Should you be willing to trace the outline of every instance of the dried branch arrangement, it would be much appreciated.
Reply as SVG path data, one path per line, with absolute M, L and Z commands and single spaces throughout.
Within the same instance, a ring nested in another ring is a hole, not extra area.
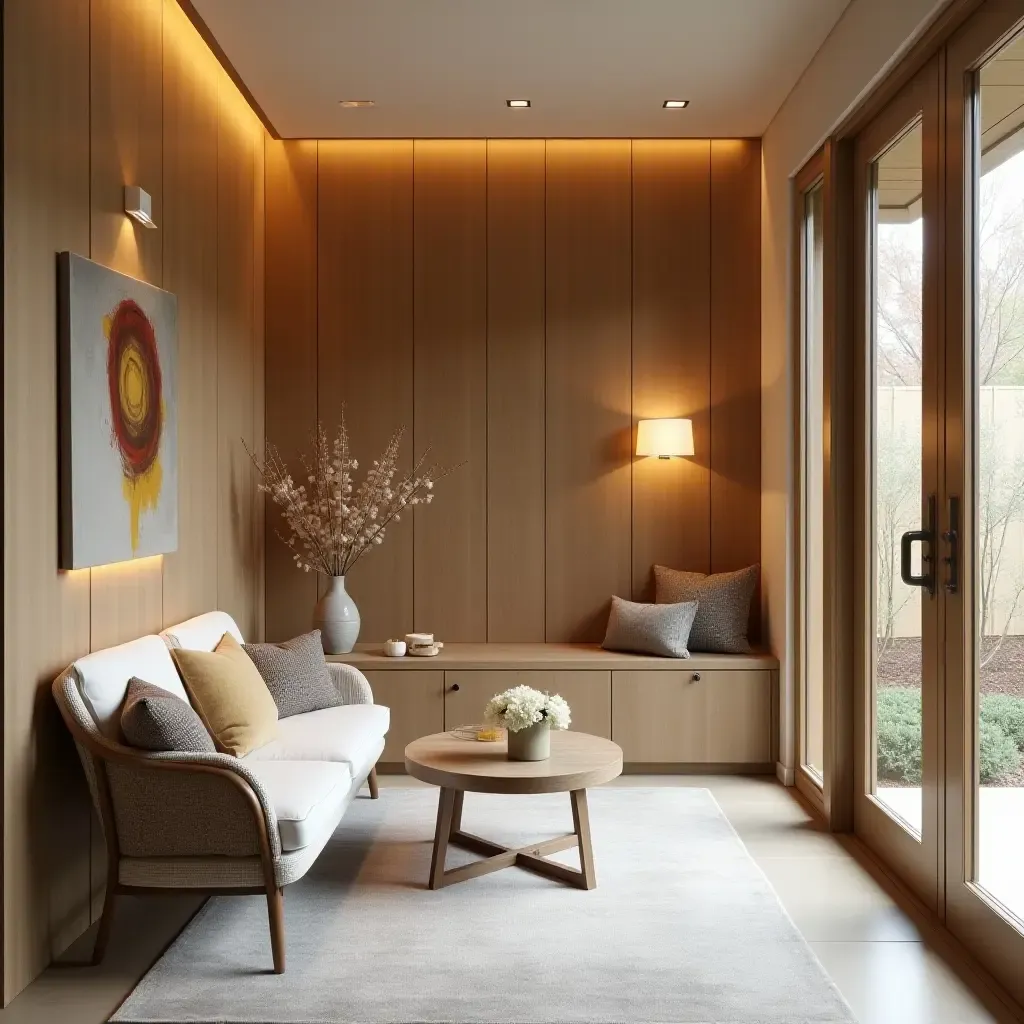
M 383 542 L 389 524 L 399 521 L 405 508 L 432 502 L 434 483 L 451 472 L 426 463 L 428 448 L 407 475 L 394 483 L 404 427 L 396 430 L 380 458 L 375 460 L 358 487 L 353 478 L 359 462 L 352 457 L 344 413 L 334 440 L 329 442 L 325 429 L 318 422 L 311 455 L 301 456 L 306 481 L 297 485 L 277 447 L 268 442 L 263 463 L 246 447 L 261 479 L 258 487 L 281 508 L 281 515 L 287 525 L 287 533 L 279 533 L 299 568 L 332 576 L 344 576 L 367 551 Z

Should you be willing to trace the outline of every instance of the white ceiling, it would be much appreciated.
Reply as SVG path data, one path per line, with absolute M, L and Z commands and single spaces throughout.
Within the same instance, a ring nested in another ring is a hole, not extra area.
M 282 137 L 579 137 L 760 136 L 850 0 L 192 0 L 196 9 Z M 692 105 L 681 112 L 660 109 L 666 98 L 688 98 Z M 341 109 L 340 99 L 373 99 L 372 109 Z M 534 104 L 527 112 L 507 109 L 505 99 L 526 97 Z

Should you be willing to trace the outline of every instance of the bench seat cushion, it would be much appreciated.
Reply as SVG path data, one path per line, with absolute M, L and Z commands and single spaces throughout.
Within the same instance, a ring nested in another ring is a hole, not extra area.
M 265 789 L 276 814 L 282 850 L 286 852 L 302 849 L 318 841 L 327 829 L 333 833 L 348 804 L 352 777 L 347 765 L 322 761 L 287 761 L 279 760 L 248 764 Z
M 278 738 L 248 754 L 245 762 L 314 760 L 347 764 L 354 779 L 364 778 L 380 754 L 390 722 L 390 712 L 387 707 L 369 704 L 338 706 L 278 720 Z

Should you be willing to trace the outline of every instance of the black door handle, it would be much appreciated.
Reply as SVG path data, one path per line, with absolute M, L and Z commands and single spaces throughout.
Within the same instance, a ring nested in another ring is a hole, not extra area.
M 935 578 L 934 561 L 932 551 L 934 544 L 935 496 L 930 496 L 928 500 L 928 520 L 926 529 L 907 531 L 901 536 L 900 555 L 900 572 L 902 581 L 909 586 L 917 586 L 926 589 L 930 594 L 934 594 Z M 917 541 L 927 546 L 927 550 L 923 550 L 921 555 L 923 571 L 920 575 L 912 573 L 912 545 Z
M 944 586 L 948 593 L 952 594 L 957 592 L 959 585 L 960 540 L 959 533 L 959 497 L 951 496 L 948 500 L 948 529 L 942 534 L 942 538 L 949 546 L 949 554 L 943 560 L 948 567 L 948 573 Z

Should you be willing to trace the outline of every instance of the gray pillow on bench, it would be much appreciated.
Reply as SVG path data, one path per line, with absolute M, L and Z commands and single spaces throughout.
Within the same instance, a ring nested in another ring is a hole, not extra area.
M 696 601 L 671 604 L 650 604 L 631 602 L 613 596 L 606 634 L 602 646 L 606 650 L 653 654 L 666 657 L 689 658 L 688 639 L 698 607 Z
M 690 647 L 693 651 L 713 653 L 746 654 L 752 651 L 747 637 L 751 602 L 757 584 L 758 566 L 754 565 L 737 571 L 707 575 L 701 573 L 676 570 L 655 564 L 656 603 L 669 604 L 685 601 L 697 601 L 699 605 L 690 636 Z
M 320 630 L 314 630 L 282 644 L 263 643 L 243 644 L 243 649 L 253 662 L 264 680 L 278 709 L 279 719 L 340 705 L 341 700 L 328 672 L 322 645 Z
M 121 713 L 121 731 L 127 743 L 136 748 L 160 752 L 169 751 L 193 753 L 215 753 L 217 748 L 199 716 L 189 703 L 164 688 L 133 677 L 129 682 Z

